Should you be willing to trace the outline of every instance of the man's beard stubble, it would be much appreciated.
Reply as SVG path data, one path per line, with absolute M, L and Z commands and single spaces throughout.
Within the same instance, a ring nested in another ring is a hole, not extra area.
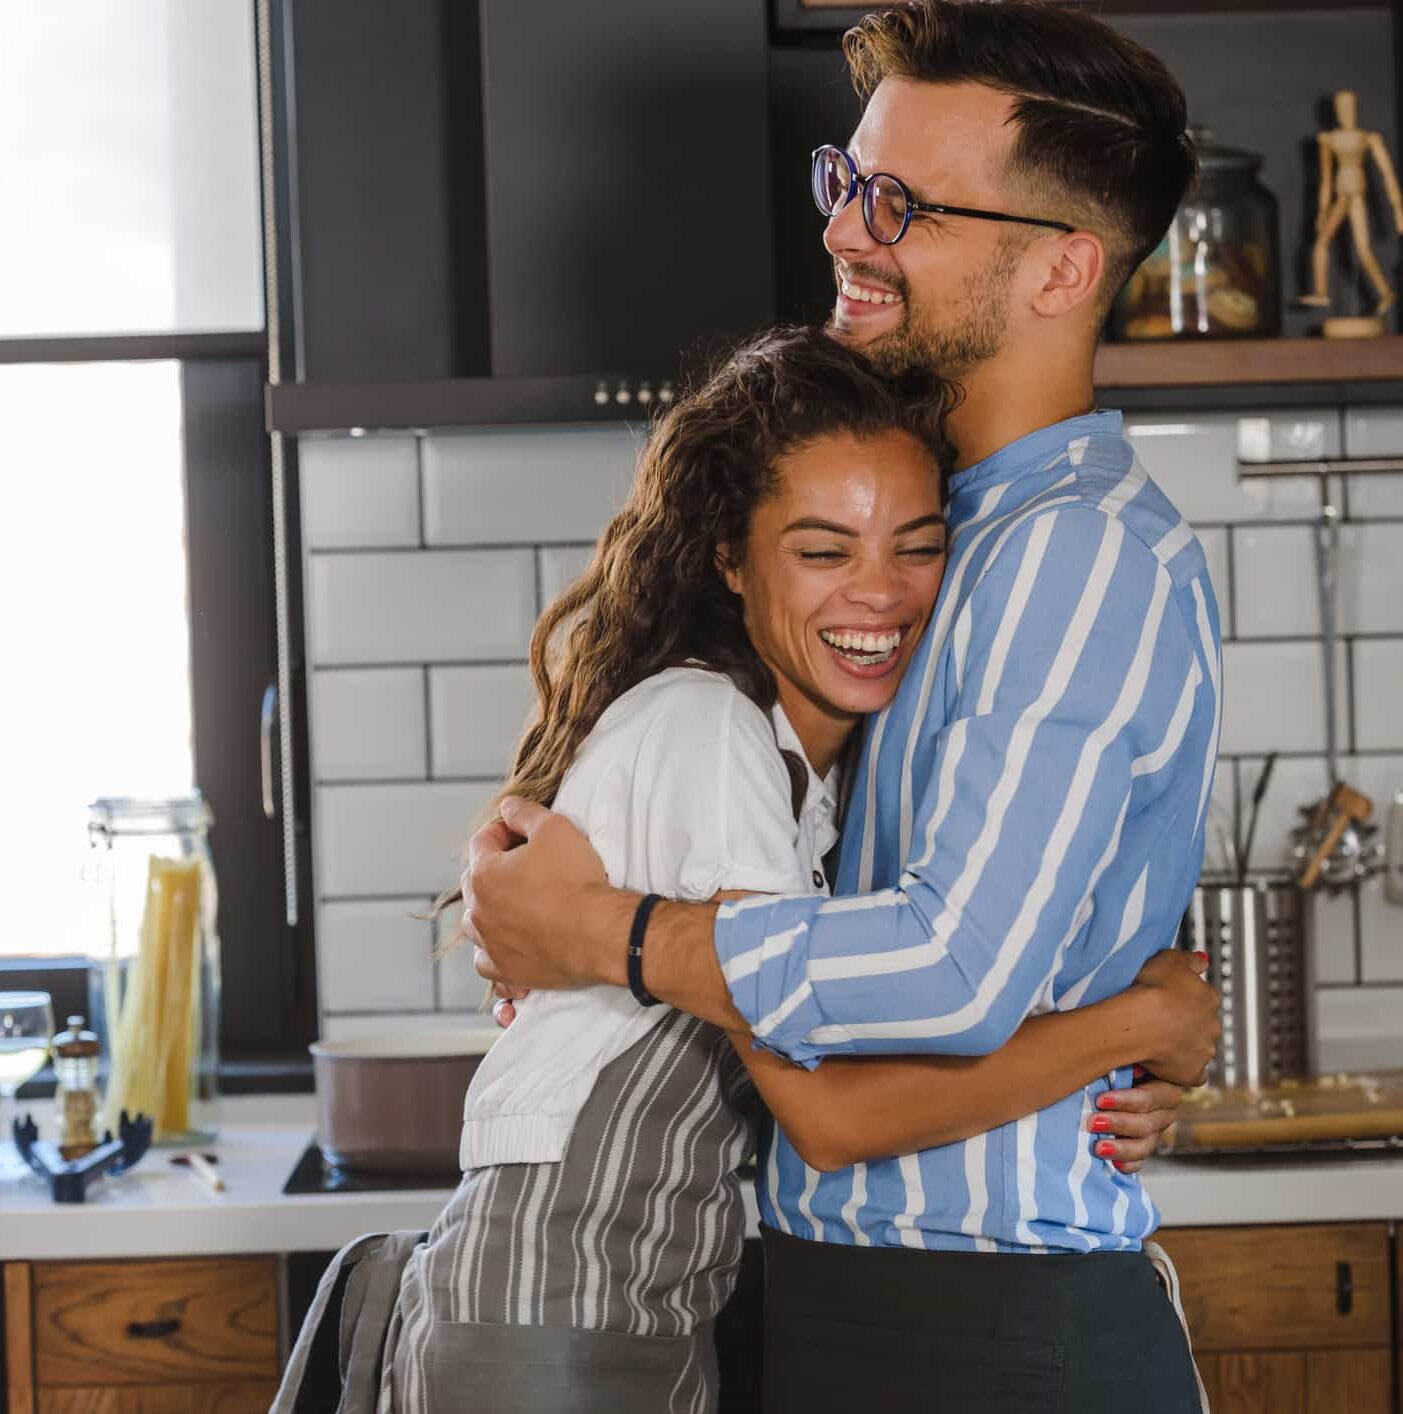
M 986 267 L 966 277 L 953 307 L 953 322 L 923 323 L 906 290 L 905 316 L 898 327 L 856 348 L 886 373 L 898 373 L 913 366 L 929 368 L 950 379 L 993 357 L 1001 350 L 1008 325 L 1008 291 L 1024 247 L 1014 237 L 1001 236 Z

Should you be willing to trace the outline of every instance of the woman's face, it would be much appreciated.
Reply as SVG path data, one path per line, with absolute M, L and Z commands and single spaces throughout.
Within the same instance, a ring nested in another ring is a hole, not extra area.
M 725 566 L 727 585 L 744 600 L 745 626 L 757 651 L 779 680 L 781 703 L 813 759 L 810 735 L 846 734 L 858 716 L 879 710 L 891 701 L 933 607 L 944 571 L 946 539 L 938 470 L 930 451 L 911 435 L 894 429 L 860 438 L 845 432 L 826 434 L 780 458 L 778 491 L 754 512 L 744 562 Z

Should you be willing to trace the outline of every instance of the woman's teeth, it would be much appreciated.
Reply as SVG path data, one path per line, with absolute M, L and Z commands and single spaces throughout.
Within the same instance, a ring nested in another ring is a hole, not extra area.
M 819 636 L 826 643 L 854 663 L 861 665 L 875 665 L 889 660 L 895 653 L 900 645 L 902 632 L 898 630 L 882 633 L 867 633 L 856 631 L 841 631 L 821 630 Z
M 850 299 L 862 302 L 871 302 L 877 304 L 892 304 L 901 302 L 901 297 L 894 292 L 856 286 L 843 279 L 840 283 L 843 294 Z

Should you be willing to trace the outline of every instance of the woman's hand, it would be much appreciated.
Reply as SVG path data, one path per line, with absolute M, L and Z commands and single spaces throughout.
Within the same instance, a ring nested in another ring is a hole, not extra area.
M 1142 1064 L 1154 1077 L 1184 1088 L 1204 1084 L 1221 1034 L 1219 993 L 1204 980 L 1209 960 L 1207 954 L 1168 950 L 1151 957 L 1130 989 L 1147 1004 Z
M 1172 1083 L 1147 1077 L 1130 1090 L 1104 1092 L 1097 1100 L 1098 1113 L 1088 1121 L 1087 1128 L 1095 1137 L 1095 1151 L 1098 1157 L 1111 1161 L 1122 1173 L 1138 1172 L 1155 1153 L 1162 1137 L 1175 1123 L 1186 1090 Z

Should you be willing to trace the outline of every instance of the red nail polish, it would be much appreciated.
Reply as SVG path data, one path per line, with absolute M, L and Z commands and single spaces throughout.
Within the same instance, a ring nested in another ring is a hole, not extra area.
M 1116 1161 L 1113 1166 L 1119 1171 L 1123 1173 L 1126 1172 L 1126 1166 L 1124 1162 Z
M 1097 1133 L 1106 1133 L 1111 1131 L 1111 1120 L 1103 1115 L 1098 1115 L 1093 1118 L 1090 1123 L 1090 1131 Z
M 1099 1157 L 1108 1158 L 1113 1157 L 1116 1151 L 1116 1147 L 1114 1143 L 1107 1141 L 1099 1141 L 1095 1147 L 1095 1154 Z
M 1206 963 L 1211 961 L 1210 955 L 1205 951 L 1196 951 L 1193 956 Z
M 1136 1064 L 1132 1071 L 1134 1080 L 1140 1080 L 1145 1078 L 1149 1074 L 1144 1066 Z
M 1098 1097 L 1096 1103 L 1097 1108 L 1102 1110 L 1115 1109 L 1117 1101 L 1113 1093 L 1105 1093 Z

